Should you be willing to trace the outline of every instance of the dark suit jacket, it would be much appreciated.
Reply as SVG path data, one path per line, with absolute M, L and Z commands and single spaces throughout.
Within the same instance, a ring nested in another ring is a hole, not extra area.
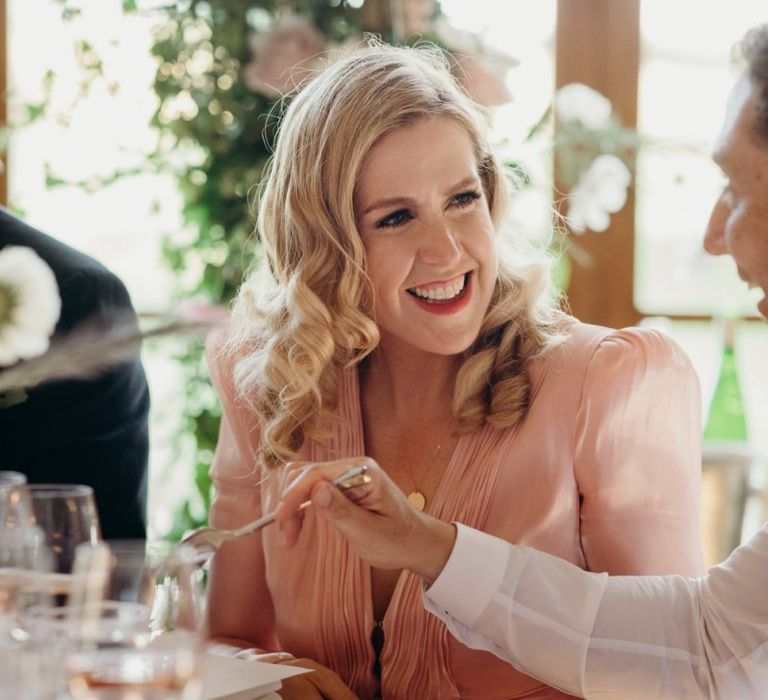
M 94 487 L 103 538 L 144 538 L 145 534 L 147 477 L 149 391 L 139 357 L 93 380 L 52 382 L 31 390 L 23 402 L 0 409 L 0 468 L 26 473 L 29 483 L 75 483 Z M 84 320 L 95 318 L 104 325 L 129 313 L 135 317 L 127 290 L 121 281 L 98 262 L 25 224 L 0 207 L 0 248 L 10 245 L 29 246 L 50 266 L 55 275 L 62 300 L 62 311 L 56 330 L 57 335 L 65 333 Z

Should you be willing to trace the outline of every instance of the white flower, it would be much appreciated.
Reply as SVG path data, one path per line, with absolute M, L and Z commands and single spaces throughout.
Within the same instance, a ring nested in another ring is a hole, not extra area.
M 508 219 L 511 230 L 519 237 L 538 245 L 550 245 L 553 232 L 553 210 L 550 193 L 531 187 L 527 187 L 514 193 L 508 207 Z
M 55 277 L 48 265 L 33 251 L 26 247 L 8 247 L 0 251 L 0 366 L 13 364 L 21 359 L 28 359 L 44 353 L 49 348 L 49 341 L 60 315 L 61 302 Z
M 611 154 L 604 154 L 595 159 L 568 196 L 569 205 L 566 220 L 571 229 L 578 233 L 588 229 L 597 232 L 605 231 L 610 223 L 610 214 L 618 211 L 625 205 L 627 188 L 631 180 L 631 173 L 623 162 L 617 157 Z
M 612 110 L 611 102 L 600 93 L 581 83 L 571 83 L 564 86 L 557 91 L 555 98 L 555 113 L 559 121 L 564 124 L 579 124 L 584 128 L 590 130 L 600 130 L 606 128 L 610 125 Z
M 507 66 L 503 60 L 498 60 L 499 52 L 495 56 L 487 54 L 467 55 L 458 58 L 458 63 L 460 68 L 458 78 L 465 91 L 475 102 L 486 107 L 490 107 L 500 105 L 510 101 L 511 95 L 506 85 L 505 80 Z

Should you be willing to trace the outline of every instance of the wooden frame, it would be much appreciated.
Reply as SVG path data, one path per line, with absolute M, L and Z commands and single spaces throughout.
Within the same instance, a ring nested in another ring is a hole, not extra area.
M 591 86 L 609 98 L 624 125 L 635 128 L 637 124 L 637 104 L 640 51 L 640 0 L 558 0 L 556 44 L 556 88 L 572 82 L 580 82 Z M 630 190 L 625 209 L 612 217 L 610 229 L 600 234 L 587 232 L 578 239 L 578 243 L 589 255 L 591 262 L 588 266 L 574 265 L 568 292 L 568 299 L 572 313 L 582 321 L 614 327 L 633 325 L 642 317 L 634 307 L 633 290 L 634 268 L 634 191 Z

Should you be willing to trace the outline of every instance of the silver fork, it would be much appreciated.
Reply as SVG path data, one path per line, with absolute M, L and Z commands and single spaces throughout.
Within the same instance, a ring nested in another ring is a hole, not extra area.
M 209 526 L 198 528 L 187 533 L 181 539 L 179 544 L 193 547 L 197 552 L 199 562 L 204 562 L 213 556 L 222 544 L 249 534 L 270 524 L 275 521 L 275 513 L 271 512 L 237 529 L 221 529 Z M 348 469 L 331 482 L 340 489 L 347 490 L 370 482 L 371 478 L 367 471 L 367 465 L 361 465 Z M 312 504 L 309 500 L 300 504 L 299 510 L 303 511 Z

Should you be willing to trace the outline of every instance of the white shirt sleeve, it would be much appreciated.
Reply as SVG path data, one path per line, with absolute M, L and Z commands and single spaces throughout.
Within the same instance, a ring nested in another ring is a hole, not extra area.
M 701 580 L 674 576 L 614 577 L 586 572 L 560 559 L 525 547 L 520 547 L 458 524 L 457 542 L 445 569 L 423 596 L 425 607 L 445 621 L 452 634 L 469 647 L 490 651 L 524 672 L 568 693 L 599 699 L 725 698 L 743 700 L 768 697 L 768 523 L 754 538 Z

